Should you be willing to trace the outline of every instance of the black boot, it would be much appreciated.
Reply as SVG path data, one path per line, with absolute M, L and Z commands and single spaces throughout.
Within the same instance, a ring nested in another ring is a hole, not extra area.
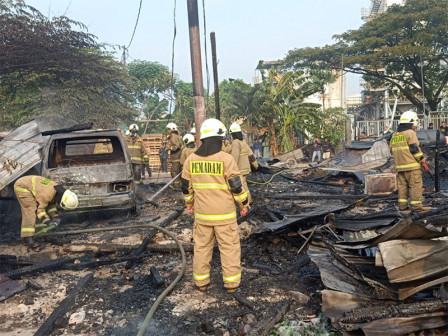
M 40 247 L 40 244 L 32 237 L 25 237 L 27 238 L 23 238 L 23 245 L 27 246 L 31 248 L 36 248 Z

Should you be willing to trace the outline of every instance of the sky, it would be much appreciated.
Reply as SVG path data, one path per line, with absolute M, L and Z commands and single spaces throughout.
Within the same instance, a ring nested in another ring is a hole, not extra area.
M 361 9 L 370 7 L 370 0 L 198 0 L 204 82 L 207 86 L 207 74 L 205 64 L 204 31 L 206 32 L 207 54 L 211 91 L 213 86 L 213 80 L 210 45 L 210 32 L 215 32 L 216 36 L 219 80 L 231 78 L 243 80 L 247 83 L 252 83 L 258 60 L 270 61 L 284 58 L 288 51 L 297 48 L 321 46 L 333 43 L 332 36 L 353 29 L 358 29 L 362 24 Z M 174 25 L 174 12 L 177 32 L 174 48 L 174 71 L 183 81 L 192 82 L 187 10 L 187 0 L 143 0 L 138 24 L 134 38 L 129 48 L 128 61 L 143 60 L 158 62 L 171 68 Z M 65 15 L 74 20 L 85 24 L 89 32 L 97 36 L 99 42 L 117 46 L 129 45 L 137 17 L 140 0 L 25 0 L 25 2 L 50 17 Z M 347 94 L 359 93 L 359 76 L 349 75 L 347 79 Z M 116 48 L 116 57 L 121 60 L 121 50 Z M 205 6 L 205 30 L 203 16 L 203 2 Z

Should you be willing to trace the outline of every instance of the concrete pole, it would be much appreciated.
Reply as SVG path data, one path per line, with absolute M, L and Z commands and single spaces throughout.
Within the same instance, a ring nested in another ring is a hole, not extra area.
M 219 85 L 217 64 L 216 43 L 215 32 L 211 32 L 210 34 L 212 53 L 213 73 L 214 85 L 215 107 L 216 119 L 220 120 L 221 119 L 220 115 L 220 111 L 219 90 Z
M 192 69 L 193 91 L 194 104 L 195 126 L 198 134 L 199 134 L 201 126 L 206 117 L 205 103 L 203 86 L 202 63 L 201 57 L 200 38 L 199 30 L 198 7 L 197 0 L 187 0 L 188 17 L 189 29 L 190 45 L 191 65 Z M 199 135 L 197 138 L 197 144 L 200 144 Z

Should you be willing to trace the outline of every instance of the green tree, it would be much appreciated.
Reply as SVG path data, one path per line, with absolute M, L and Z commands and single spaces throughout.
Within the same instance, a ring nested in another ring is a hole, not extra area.
M 112 56 L 102 51 L 94 36 L 85 32 L 85 28 L 82 24 L 63 17 L 49 19 L 33 8 L 25 5 L 20 1 L 12 1 L 0 0 L 0 121 L 4 126 L 13 127 L 39 115 L 57 115 L 78 122 L 93 121 L 96 127 L 113 127 L 122 122 L 128 122 L 134 118 L 136 113 L 131 104 L 133 99 L 129 90 L 130 81 L 121 64 L 114 60 Z
M 285 63 L 298 67 L 309 66 L 313 64 L 325 64 L 334 69 L 344 68 L 346 71 L 364 75 L 366 79 L 377 85 L 385 85 L 390 89 L 398 89 L 411 102 L 422 111 L 424 100 L 421 95 L 423 91 L 427 104 L 431 110 L 437 110 L 439 102 L 443 99 L 443 91 L 446 87 L 448 80 L 448 14 L 448 0 L 408 0 L 404 6 L 392 6 L 384 13 L 355 30 L 348 31 L 340 35 L 336 35 L 337 43 L 321 48 L 307 48 L 291 50 L 285 59 Z
M 347 116 L 343 108 L 328 108 L 318 113 L 319 117 L 319 122 L 307 122 L 307 130 L 312 137 L 317 137 L 319 138 L 326 137 L 332 144 L 336 144 L 340 142 L 345 138 L 345 124 L 348 117 Z

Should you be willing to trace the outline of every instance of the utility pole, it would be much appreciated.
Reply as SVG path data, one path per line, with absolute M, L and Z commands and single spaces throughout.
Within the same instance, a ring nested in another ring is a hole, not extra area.
M 211 32 L 210 35 L 212 52 L 213 74 L 214 84 L 215 106 L 216 119 L 220 120 L 220 107 L 219 96 L 218 75 L 217 64 L 216 43 L 215 32 Z
M 198 133 L 203 122 L 206 118 L 205 103 L 203 86 L 202 63 L 201 57 L 200 38 L 199 30 L 198 7 L 197 0 L 187 0 L 188 18 L 189 27 L 190 47 L 191 60 L 192 72 L 194 104 L 195 126 Z M 197 143 L 200 144 L 200 137 L 197 137 Z

